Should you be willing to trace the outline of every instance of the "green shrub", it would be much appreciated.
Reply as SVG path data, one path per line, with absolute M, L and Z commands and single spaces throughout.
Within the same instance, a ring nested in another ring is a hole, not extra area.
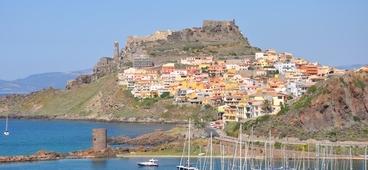
M 286 114 L 289 110 L 289 106 L 286 104 L 282 104 L 281 106 L 281 110 L 276 114 L 278 115 L 282 115 Z
M 282 145 L 283 144 L 279 142 L 275 142 L 274 147 L 276 149 L 281 149 Z
M 309 106 L 311 103 L 312 97 L 310 96 L 305 96 L 307 95 L 303 96 L 299 99 L 299 100 L 294 103 L 293 104 L 293 108 L 298 110 L 299 109 Z
M 313 86 L 309 87 L 307 91 L 308 94 L 315 94 L 313 93 L 317 92 L 317 88 L 314 84 Z
M 252 128 L 253 127 L 254 127 L 263 122 L 270 120 L 271 116 L 272 115 L 262 115 L 264 116 L 257 117 L 257 118 L 253 120 L 249 120 L 243 123 L 243 130 L 248 130 Z
M 160 96 L 160 98 L 166 99 L 167 98 L 171 98 L 170 93 L 168 92 L 163 92 Z
M 139 103 L 139 107 L 140 106 L 145 109 L 148 109 L 152 107 L 154 103 L 155 103 L 159 100 L 156 98 L 146 98 L 142 99 Z
M 360 122 L 361 119 L 357 116 L 353 116 L 353 120 L 356 122 Z
M 365 84 L 363 81 L 358 79 L 358 80 L 355 81 L 355 85 L 360 88 L 363 89 L 364 89 L 366 85 Z
M 257 124 L 263 122 L 268 121 L 269 120 L 271 116 L 269 115 L 262 115 L 264 116 L 257 117 L 256 120 Z
M 230 122 L 226 123 L 224 131 L 225 131 L 225 132 L 228 136 L 237 137 L 239 133 L 240 124 L 236 122 Z

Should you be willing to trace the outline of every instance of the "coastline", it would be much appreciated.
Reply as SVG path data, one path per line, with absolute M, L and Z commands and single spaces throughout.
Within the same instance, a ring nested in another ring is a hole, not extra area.
M 81 155 L 77 154 L 73 155 L 62 154 L 53 152 L 41 152 L 40 155 L 30 155 L 26 156 L 22 155 L 18 156 L 0 156 L 0 164 L 8 164 L 26 162 L 54 161 L 59 160 L 73 160 L 78 159 L 83 160 L 106 159 L 128 159 L 143 158 L 147 159 L 154 158 L 158 159 L 161 158 L 182 158 L 182 155 L 164 154 L 118 154 L 106 156 L 86 155 Z M 323 156 L 318 158 L 314 156 L 294 158 L 297 160 L 311 160 L 324 159 L 345 160 L 365 160 L 363 156 L 357 156 L 357 155 L 350 157 L 345 155 L 341 156 L 336 156 L 333 155 L 329 156 Z M 249 156 L 245 157 L 245 156 L 242 157 L 230 155 L 220 156 L 222 155 L 213 155 L 212 158 L 217 159 L 222 159 L 220 158 L 229 159 L 252 159 L 261 160 L 265 159 L 263 155 Z M 191 155 L 191 158 L 200 159 L 207 159 L 211 157 L 209 156 Z M 281 156 L 277 156 L 273 158 L 276 160 L 282 160 L 285 159 Z
M 151 157 L 160 158 L 180 158 L 183 156 L 179 155 L 152 155 L 146 154 L 148 155 L 140 154 L 119 154 L 115 156 L 117 157 L 115 158 L 153 158 Z M 326 157 L 320 157 L 320 159 L 322 158 L 329 159 L 346 160 L 351 158 L 347 156 L 335 156 L 337 157 L 332 156 L 328 156 Z M 232 155 L 220 156 L 222 155 L 215 155 L 211 157 L 218 159 L 223 157 L 226 158 L 232 158 L 239 159 L 239 157 L 235 157 Z M 364 160 L 364 157 L 362 156 L 352 156 L 352 160 Z M 204 156 L 192 155 L 189 157 L 194 158 L 210 158 L 210 156 Z M 252 157 L 248 156 L 247 159 L 262 159 L 265 157 L 263 156 L 256 156 Z M 311 157 L 298 158 L 301 159 L 309 159 L 313 160 L 317 158 L 311 156 Z M 283 157 L 275 157 L 273 158 L 279 159 L 283 159 Z M 242 157 L 243 159 L 246 157 Z
M 187 121 L 183 120 L 173 120 L 157 119 L 145 117 L 144 118 L 132 117 L 112 118 L 99 118 L 79 117 L 68 117 L 69 115 L 62 116 L 56 115 L 15 115 L 9 114 L 9 119 L 28 120 L 55 120 L 76 121 L 85 121 L 96 122 L 117 123 L 141 123 L 146 124 L 150 123 L 165 124 L 187 124 Z M 4 119 L 8 116 L 4 115 L 0 115 L 0 119 Z

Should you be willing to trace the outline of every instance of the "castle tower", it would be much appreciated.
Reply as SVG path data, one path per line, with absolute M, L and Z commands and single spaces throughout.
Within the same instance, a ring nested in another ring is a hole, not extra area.
M 105 128 L 97 128 L 92 130 L 92 137 L 93 151 L 98 151 L 105 150 L 107 147 L 107 129 Z
M 118 68 L 119 68 L 121 61 L 121 57 L 119 43 L 120 42 L 116 41 L 114 42 L 113 51 L 113 59 Z

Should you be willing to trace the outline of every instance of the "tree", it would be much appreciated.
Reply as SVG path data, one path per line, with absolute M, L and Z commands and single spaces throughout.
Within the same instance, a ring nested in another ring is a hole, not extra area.
M 160 98 L 170 98 L 170 93 L 168 92 L 163 92 L 160 96 Z
M 272 106 L 270 101 L 268 100 L 264 100 L 263 104 L 262 105 L 262 110 L 266 113 L 271 113 L 272 111 Z

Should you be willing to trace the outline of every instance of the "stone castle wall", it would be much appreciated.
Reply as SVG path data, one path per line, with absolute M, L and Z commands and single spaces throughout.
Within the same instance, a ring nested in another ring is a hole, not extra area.
M 157 31 L 154 33 L 148 36 L 129 36 L 127 40 L 127 44 L 133 43 L 144 42 L 154 41 L 161 40 L 167 40 L 167 37 L 172 34 L 172 32 L 168 30 L 169 31 Z

